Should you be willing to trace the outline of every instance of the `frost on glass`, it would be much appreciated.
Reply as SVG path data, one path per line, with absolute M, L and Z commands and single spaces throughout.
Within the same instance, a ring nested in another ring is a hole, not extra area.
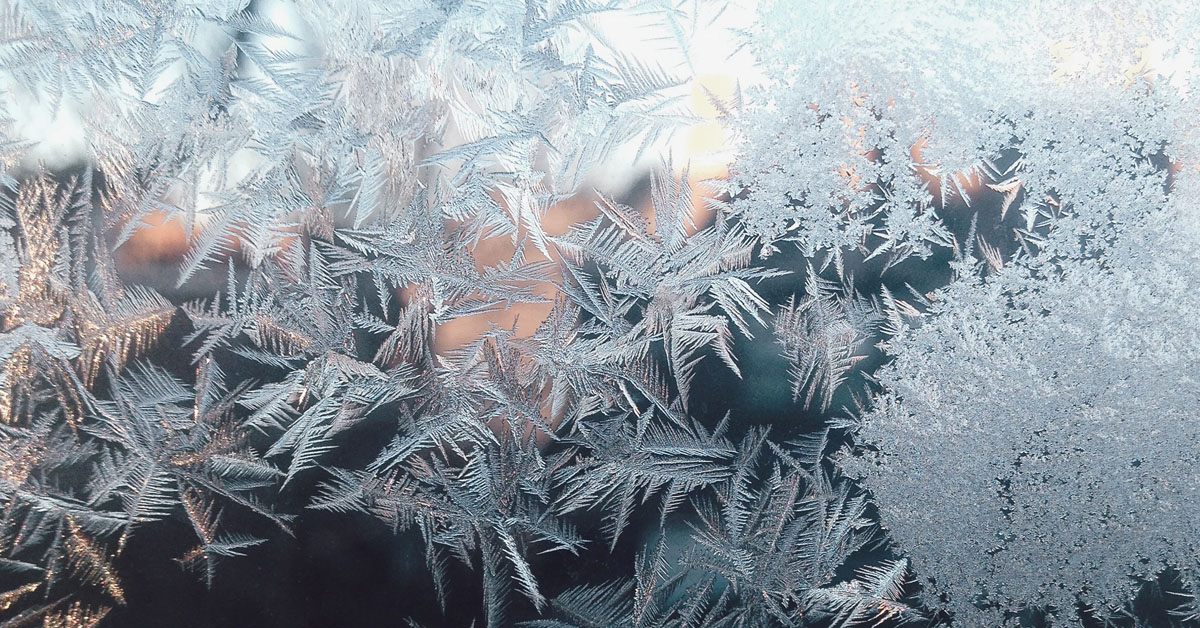
M 144 539 L 185 538 L 169 560 L 215 592 L 319 517 L 384 525 L 397 543 L 413 543 L 420 588 L 401 592 L 443 614 L 490 626 L 872 626 L 939 623 L 985 627 L 1037 617 L 1135 624 L 1127 605 L 1141 583 L 1174 569 L 1194 578 L 1196 546 L 1200 177 L 1195 66 L 1200 10 L 1189 3 L 890 3 L 767 1 L 736 36 L 758 64 L 720 91 L 691 53 L 750 9 L 718 2 L 629 1 L 269 2 L 0 2 L 0 66 L 4 90 L 0 238 L 0 625 L 87 626 L 138 619 L 146 586 L 133 561 Z M 728 133 L 737 158 L 716 177 L 674 147 L 705 109 Z M 598 171 L 655 161 L 640 195 L 600 188 Z M 1195 622 L 1195 600 L 1176 595 L 1166 621 Z
M 623 626 L 795 625 L 816 616 L 844 625 L 919 616 L 904 600 L 907 562 L 864 555 L 881 540 L 861 491 L 824 464 L 826 448 L 797 445 L 732 417 L 702 420 L 693 410 L 697 378 L 742 376 L 738 345 L 768 331 L 773 308 L 758 287 L 790 271 L 761 264 L 759 238 L 736 218 L 698 213 L 719 194 L 667 154 L 648 181 L 647 201 L 636 208 L 591 187 L 600 165 L 652 156 L 699 119 L 686 99 L 695 82 L 695 32 L 724 21 L 722 5 L 682 2 L 11 2 L 2 3 L 0 59 L 5 89 L 0 255 L 0 625 L 82 626 L 140 621 L 138 543 L 187 538 L 171 560 L 213 590 L 319 515 L 376 519 L 415 544 L 422 589 L 404 596 L 485 625 L 593 625 L 598 616 Z M 609 557 L 610 569 L 566 583 L 554 575 L 585 552 Z M 600 23 L 611 18 L 665 54 L 631 53 Z M 817 366 L 822 396 L 838 383 L 845 356 L 832 349 L 832 366 Z M 584 207 L 564 222 L 563 207 Z
M 767 5 L 751 43 L 774 79 L 745 100 L 744 141 L 733 179 L 747 190 L 730 208 L 767 247 L 794 241 L 811 256 L 828 259 L 839 275 L 851 259 L 884 258 L 882 281 L 923 257 L 927 268 L 946 263 L 950 284 L 929 294 L 891 291 L 905 301 L 883 345 L 888 363 L 875 374 L 878 393 L 855 420 L 858 448 L 841 456 L 843 467 L 860 477 L 880 508 L 880 520 L 926 582 L 930 601 L 947 593 L 958 624 L 995 625 L 1026 607 L 1048 608 L 1066 621 L 1084 604 L 1088 615 L 1108 616 L 1164 568 L 1190 569 L 1196 566 L 1197 448 L 1197 267 L 1195 50 L 1198 14 L 1190 3 L 995 6 L 942 3 L 919 6 L 776 2 Z
M 1147 213 L 1141 224 L 1127 227 L 1100 259 L 1060 261 L 1051 268 L 1018 262 L 981 281 L 962 281 L 940 292 L 923 325 L 901 336 L 887 347 L 896 358 L 877 375 L 885 392 L 862 418 L 861 439 L 879 449 L 846 463 L 862 474 L 894 539 L 937 584 L 931 590 L 948 592 L 960 616 L 967 622 L 996 621 L 976 618 L 977 609 L 1014 610 L 1026 604 L 1047 605 L 1070 617 L 1078 599 L 1107 615 L 1131 597 L 1137 580 L 1150 581 L 1165 568 L 1192 569 L 1200 558 L 1195 513 L 1200 494 L 1195 452 L 1200 433 L 1195 406 L 1200 387 L 1194 371 L 1198 298 L 1197 221 L 1183 205 L 1173 201 Z

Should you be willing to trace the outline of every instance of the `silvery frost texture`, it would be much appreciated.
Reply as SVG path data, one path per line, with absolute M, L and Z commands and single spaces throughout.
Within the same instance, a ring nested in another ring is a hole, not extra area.
M 8 0 L 1 20 L 6 119 L 0 230 L 0 626 L 146 625 L 153 586 L 138 571 L 169 547 L 173 564 L 217 592 L 225 579 L 285 580 L 287 573 L 249 569 L 326 517 L 380 522 L 395 544 L 412 544 L 420 584 L 386 596 L 435 602 L 389 622 L 502 626 L 825 626 L 1058 624 L 1195 625 L 1194 586 L 1166 590 L 1163 573 L 1195 574 L 1196 484 L 1200 157 L 1193 75 L 1200 9 L 1183 2 L 1001 5 L 763 2 L 753 25 L 736 33 L 763 78 L 747 89 L 711 90 L 690 55 L 702 33 L 747 9 L 718 2 L 24 2 Z M 594 171 L 655 152 L 700 121 L 687 96 L 698 93 L 736 141 L 728 178 L 702 179 L 670 153 L 637 198 L 592 183 Z M 62 119 L 78 120 L 76 163 L 56 162 L 45 138 Z M 602 24 L 618 18 L 623 32 L 676 54 L 635 53 Z M 754 405 L 765 372 L 786 380 L 782 402 Z M 177 234 L 164 281 L 143 251 Z M 1162 599 L 1155 609 L 1131 600 L 1137 593 Z
M 824 256 L 840 275 L 849 256 L 882 258 L 891 269 L 951 247 L 950 284 L 908 302 L 921 310 L 921 321 L 900 328 L 881 345 L 889 360 L 875 375 L 877 395 L 855 419 L 858 449 L 842 453 L 841 462 L 872 493 L 883 525 L 917 572 L 928 576 L 927 595 L 947 595 L 957 625 L 999 625 L 1026 607 L 1039 606 L 1067 624 L 1080 614 L 1117 621 L 1135 586 L 1167 568 L 1194 570 L 1200 557 L 1196 513 L 1200 503 L 1197 349 L 1200 345 L 1196 105 L 1194 66 L 1198 13 L 1191 3 L 1091 3 L 994 7 L 952 4 L 874 7 L 779 2 L 766 8 L 754 40 L 773 81 L 748 101 L 746 144 L 734 177 L 749 192 L 733 208 L 762 242 L 795 241 L 808 255 Z M 955 213 L 972 216 L 966 234 L 947 228 Z

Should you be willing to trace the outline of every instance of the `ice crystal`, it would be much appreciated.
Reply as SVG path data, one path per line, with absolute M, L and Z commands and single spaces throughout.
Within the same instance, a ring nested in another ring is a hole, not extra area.
M 948 593 L 957 624 L 994 626 L 1031 607 L 1072 619 L 1080 602 L 1091 616 L 1113 617 L 1136 588 L 1166 568 L 1193 568 L 1197 558 L 1190 512 L 1196 508 L 1194 356 L 1196 263 L 1195 161 L 1194 7 L 1180 2 L 1132 6 L 1085 3 L 1068 11 L 1038 6 L 869 7 L 858 3 L 812 3 L 801 20 L 787 20 L 803 2 L 769 2 L 753 43 L 772 71 L 746 114 L 744 149 L 734 176 L 747 192 L 730 207 L 762 242 L 796 241 L 808 255 L 833 260 L 839 275 L 876 268 L 861 261 L 883 256 L 882 282 L 925 257 L 930 268 L 941 251 L 952 251 L 949 286 L 910 300 L 924 312 L 919 325 L 905 325 L 919 312 L 910 305 L 891 306 L 897 315 L 886 327 L 888 364 L 876 374 L 879 394 L 861 418 L 857 453 L 843 457 L 879 503 L 881 520 L 918 572 L 932 578 L 928 593 Z M 826 378 L 844 371 L 855 336 L 811 288 L 808 319 L 825 318 L 819 337 L 794 323 L 785 343 L 799 365 L 798 385 L 811 397 L 822 360 Z M 828 346 L 840 328 L 847 342 L 831 355 Z
M 137 619 L 146 584 L 131 563 L 143 538 L 180 539 L 173 559 L 209 587 L 322 516 L 373 521 L 420 547 L 422 581 L 443 614 L 498 626 L 859 626 L 929 622 L 947 609 L 958 626 L 998 624 L 1037 614 L 1122 621 L 1135 583 L 1196 567 L 1196 400 L 1198 194 L 1194 60 L 1200 13 L 1187 2 L 994 5 L 766 1 L 742 36 L 761 80 L 716 90 L 692 57 L 703 33 L 737 18 L 726 3 L 611 0 L 354 2 L 10 0 L 0 5 L 0 66 L 5 84 L 0 239 L 0 625 L 86 626 Z M 728 173 L 712 180 L 670 150 L 705 110 L 738 151 Z M 642 185 L 625 191 L 598 183 L 602 167 L 653 162 Z M 759 400 L 776 365 L 784 390 L 770 410 Z M 1195 620 L 1183 597 L 1171 618 Z

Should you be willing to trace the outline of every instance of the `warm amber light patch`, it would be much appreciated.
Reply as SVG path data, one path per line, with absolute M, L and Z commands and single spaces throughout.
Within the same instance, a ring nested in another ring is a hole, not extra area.
M 433 345 L 435 353 L 443 354 L 472 342 L 493 327 L 511 330 L 518 337 L 523 338 L 531 336 L 551 312 L 558 290 L 550 280 L 526 283 L 525 287 L 529 287 L 546 301 L 539 303 L 515 303 L 504 309 L 450 320 L 437 325 Z M 596 218 L 600 214 L 595 204 L 599 197 L 592 193 L 581 193 L 553 205 L 547 210 L 540 223 L 543 231 L 549 236 L 562 236 L 573 226 Z M 512 259 L 518 250 L 511 237 L 501 236 L 480 241 L 471 250 L 476 269 L 480 272 Z M 521 251 L 526 262 L 559 261 L 551 250 L 552 259 L 547 257 L 521 230 L 516 241 L 522 244 Z M 493 197 L 497 202 L 504 203 L 498 194 Z
M 705 180 L 729 178 L 729 164 L 733 159 L 732 138 L 726 123 L 721 119 L 737 99 L 739 87 L 736 77 L 727 73 L 700 74 L 691 82 L 690 105 L 694 115 L 709 121 L 694 125 L 685 132 L 685 145 L 687 170 L 679 176 L 686 176 L 691 192 L 692 220 L 694 227 L 688 229 L 689 233 L 693 233 L 710 225 L 714 217 L 713 212 L 706 205 L 703 191 L 696 184 Z M 641 208 L 649 221 L 653 224 L 652 208 L 647 204 Z
M 189 243 L 181 221 L 177 219 L 168 220 L 166 212 L 156 212 L 143 218 L 144 223 L 115 253 L 115 262 L 119 273 L 128 279 L 145 281 L 148 277 L 161 273 L 160 269 L 165 266 L 175 268 L 187 252 Z
M 976 193 L 980 192 L 987 183 L 982 172 L 977 168 L 951 173 L 944 179 L 939 169 L 940 165 L 936 163 L 927 163 L 923 153 L 929 146 L 929 137 L 922 137 L 910 148 L 910 158 L 914 164 L 921 164 L 916 170 L 918 175 L 935 197 L 940 196 L 943 179 L 951 185 L 946 193 L 953 194 L 965 193 L 973 198 Z
M 691 108 L 695 115 L 709 121 L 695 125 L 686 132 L 685 143 L 692 178 L 696 180 L 714 178 L 724 178 L 728 176 L 728 165 L 732 158 L 730 133 L 720 119 L 726 113 L 721 109 L 727 109 L 735 101 L 738 86 L 733 77 L 727 74 L 705 74 L 697 77 L 691 84 L 690 99 Z
M 714 98 L 721 103 L 727 103 L 733 101 L 737 88 L 737 83 L 730 74 L 718 73 L 720 74 L 701 74 L 692 81 L 691 90 L 691 107 L 696 115 L 713 121 L 722 115 L 721 108 L 713 102 Z

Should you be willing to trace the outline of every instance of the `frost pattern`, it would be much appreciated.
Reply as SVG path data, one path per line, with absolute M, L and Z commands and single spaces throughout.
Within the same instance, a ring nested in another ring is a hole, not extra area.
M 863 3 L 769 3 L 753 40 L 773 79 L 747 101 L 743 154 L 733 174 L 746 191 L 730 208 L 767 247 L 793 241 L 842 275 L 872 273 L 871 259 L 883 258 L 881 281 L 901 295 L 892 276 L 951 255 L 949 286 L 893 306 L 883 347 L 889 361 L 875 376 L 878 394 L 855 420 L 857 447 L 841 455 L 842 466 L 860 477 L 879 505 L 881 521 L 927 583 L 930 603 L 947 593 L 956 623 L 985 626 L 1014 621 L 1022 609 L 1040 608 L 1067 620 L 1083 614 L 1118 620 L 1136 585 L 1166 568 L 1191 569 L 1198 563 L 1193 513 L 1197 507 L 1196 424 L 1196 239 L 1195 27 L 1200 14 L 1186 3 L 1082 4 L 1067 11 L 1037 5 L 870 7 Z M 799 387 L 812 378 L 813 366 L 802 366 Z
M 137 592 L 125 564 L 137 540 L 174 529 L 192 537 L 176 561 L 212 587 L 232 562 L 304 526 L 304 512 L 365 513 L 420 539 L 428 588 L 444 610 L 472 597 L 453 591 L 454 574 L 468 573 L 481 592 L 473 616 L 489 626 L 556 625 L 602 616 L 625 626 L 797 625 L 818 614 L 844 626 L 919 615 L 905 603 L 906 562 L 868 563 L 857 576 L 839 568 L 880 541 L 861 492 L 825 464 L 825 448 L 769 441 L 767 430 L 693 413 L 697 377 L 742 375 L 735 345 L 767 330 L 772 309 L 758 287 L 789 272 L 757 264 L 759 244 L 736 219 L 696 219 L 697 197 L 720 204 L 712 185 L 677 173 L 669 160 L 652 176 L 647 207 L 632 207 L 590 188 L 588 177 L 613 154 L 646 153 L 698 120 L 684 101 L 694 79 L 686 53 L 677 68 L 623 53 L 593 22 L 613 14 L 661 28 L 633 34 L 686 50 L 700 24 L 720 18 L 721 8 L 686 2 L 219 2 L 12 2 L 3 3 L 1 62 L 10 87 L 0 224 L 0 574 L 2 625 L 85 626 L 136 613 Z M 568 588 L 546 578 L 543 554 L 562 561 L 634 543 L 641 548 L 637 562 Z M 30 110 L 80 127 L 82 162 L 38 165 L 53 148 L 25 141 Z M 168 241 L 178 228 L 178 260 L 169 281 L 139 286 L 136 251 L 148 241 Z M 582 199 L 584 218 L 554 227 L 553 211 Z M 487 317 L 519 311 L 535 324 L 487 324 Z M 840 375 L 820 375 L 825 395 Z M 668 570 L 667 551 L 687 559 Z
M 1116 612 L 1132 593 L 1136 578 L 1148 581 L 1165 568 L 1194 568 L 1200 558 L 1194 512 L 1200 505 L 1200 473 L 1193 460 L 1200 435 L 1195 409 L 1200 383 L 1195 376 L 1197 285 L 1197 221 L 1189 208 L 1174 203 L 1147 214 L 1146 224 L 1127 230 L 1107 253 L 1112 261 L 1068 261 L 1053 269 L 1015 263 L 984 281 L 962 281 L 941 292 L 924 325 L 899 338 L 888 348 L 897 358 L 878 375 L 887 392 L 863 418 L 861 437 L 881 449 L 850 465 L 861 470 L 895 539 L 950 595 L 957 613 L 969 624 L 1000 620 L 975 618 L 978 606 L 994 611 L 1016 610 L 1033 600 L 1069 617 L 1080 598 L 1104 614 Z
M 643 205 L 592 188 L 589 177 L 604 161 L 646 154 L 698 120 L 684 100 L 701 82 L 688 54 L 700 25 L 730 19 L 722 2 L 590 1 L 295 2 L 289 19 L 247 2 L 6 2 L 2 4 L 0 59 L 7 87 L 0 238 L 0 625 L 89 626 L 132 612 L 137 592 L 123 562 L 137 540 L 174 525 L 192 538 L 177 562 L 211 586 L 233 562 L 295 531 L 308 511 L 373 517 L 420 540 L 428 588 L 444 611 L 461 601 L 454 575 L 467 573 L 480 593 L 472 616 L 489 626 L 855 626 L 937 622 L 948 609 L 958 626 L 1002 625 L 1024 610 L 1124 623 L 1135 580 L 1196 567 L 1195 354 L 1200 231 L 1194 64 L 1200 13 L 1190 2 L 1001 6 L 766 1 L 745 37 L 766 79 L 744 93 L 704 94 L 740 147 L 728 180 L 699 181 L 669 156 L 650 178 Z M 711 392 L 721 387 L 754 389 L 759 360 L 780 366 L 792 385 L 787 411 L 762 417 Z M 81 163 L 38 165 L 52 150 L 25 140 L 30 110 L 80 122 Z M 141 286 L 129 252 L 172 227 L 182 231 L 171 281 Z M 644 36 L 677 53 L 678 65 L 626 53 L 596 23 L 613 15 L 658 26 Z M 578 582 L 558 583 L 545 566 L 632 548 L 635 560 Z M 1181 598 L 1176 620 L 1194 621 L 1194 605 Z

